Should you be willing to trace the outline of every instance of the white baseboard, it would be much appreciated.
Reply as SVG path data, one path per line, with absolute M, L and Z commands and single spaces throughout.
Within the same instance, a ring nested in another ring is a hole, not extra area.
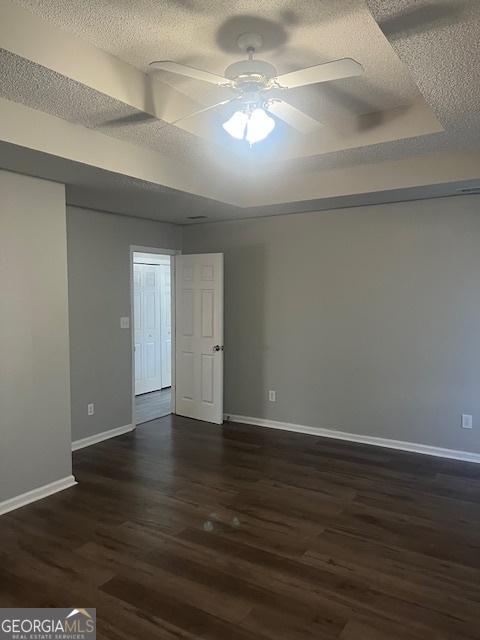
M 66 477 L 7 500 L 0 503 L 0 515 L 19 508 L 31 503 L 42 499 L 53 494 L 73 486 L 77 484 L 77 483 L 73 475 L 71 475 Z
M 480 463 L 480 453 L 474 453 L 443 448 L 422 444 L 365 435 L 355 434 L 329 429 L 307 426 L 239 415 L 225 414 L 224 419 L 228 421 L 294 432 L 364 444 L 405 451 L 438 457 L 454 459 L 476 463 Z
M 72 451 L 84 448 L 103 441 L 126 433 L 132 431 L 135 427 L 131 424 L 129 424 L 124 426 L 116 428 L 101 432 L 85 438 L 77 440 L 72 442 Z

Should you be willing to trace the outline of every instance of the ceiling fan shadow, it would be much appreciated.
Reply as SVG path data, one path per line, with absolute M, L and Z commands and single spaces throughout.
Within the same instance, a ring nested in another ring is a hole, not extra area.
M 388 38 L 394 39 L 410 35 L 420 34 L 433 29 L 452 24 L 461 20 L 465 13 L 472 5 L 471 0 L 456 0 L 447 2 L 425 2 L 420 5 L 412 6 L 400 13 L 385 18 L 378 21 L 380 28 Z
M 354 130 L 359 133 L 363 132 L 367 132 L 387 123 L 395 120 L 406 113 L 411 109 L 410 105 L 404 105 L 390 110 L 367 113 L 360 115 L 354 117 Z
M 98 128 L 113 128 L 126 126 L 131 125 L 136 125 L 145 123 L 150 122 L 157 119 L 156 117 L 150 114 L 142 112 L 137 112 L 130 114 L 117 118 L 113 118 L 99 122 L 97 125 Z
M 161 2 L 150 2 L 148 8 L 145 8 L 146 2 L 139 2 L 135 3 L 128 0 L 126 4 L 133 5 L 137 4 L 139 11 L 143 12 L 146 10 L 151 11 L 152 16 L 155 15 L 158 19 L 159 11 L 163 11 L 168 8 L 178 9 L 196 14 L 209 13 L 215 13 L 216 8 L 213 2 L 211 6 L 201 0 L 161 0 Z M 115 4 L 118 5 L 118 0 L 109 0 Z
M 276 51 L 290 40 L 290 30 L 305 22 L 306 16 L 297 11 L 296 4 L 292 4 L 278 11 L 275 19 L 266 18 L 258 15 L 246 14 L 235 15 L 226 19 L 218 29 L 216 35 L 216 43 L 223 52 L 233 54 L 238 54 L 237 38 L 242 34 L 251 33 L 260 34 L 264 40 L 259 52 Z M 308 22 L 324 22 L 327 15 L 319 9 L 317 0 L 310 2 L 312 8 L 308 13 Z M 341 8 L 337 8 L 336 18 L 339 12 L 344 12 Z M 178 0 L 182 2 L 187 2 L 192 0 Z
M 363 84 L 365 90 L 375 96 L 375 100 L 366 100 L 350 91 L 332 83 L 319 85 L 316 90 L 322 92 L 324 97 L 329 101 L 340 107 L 356 124 L 357 131 L 365 131 L 373 129 L 384 123 L 387 112 L 390 119 L 398 117 L 410 107 L 403 104 L 401 99 L 390 92 L 371 87 L 367 80 L 363 79 L 359 79 Z
M 246 33 L 253 33 L 261 35 L 263 39 L 263 43 L 260 49 L 262 52 L 274 50 L 283 45 L 288 41 L 289 35 L 282 22 L 279 22 L 255 15 L 243 14 L 245 15 L 237 15 L 227 18 L 217 30 L 215 39 L 218 46 L 223 52 L 233 54 L 239 54 L 239 49 L 237 40 L 240 35 Z
M 339 2 L 339 0 L 302 0 L 302 3 L 294 2 L 283 8 L 278 13 L 279 20 L 283 25 L 294 27 L 298 25 L 313 24 L 313 23 L 327 25 L 337 21 L 343 17 L 349 16 L 359 10 L 358 4 L 350 2 Z M 298 11 L 298 4 L 301 4 L 301 11 Z
M 298 14 L 295 10 L 286 8 L 279 12 L 279 19 L 281 23 L 287 26 L 291 27 L 300 24 L 301 20 Z
M 99 119 L 96 128 L 118 128 L 130 125 L 137 125 L 151 122 L 159 119 L 154 115 L 155 109 L 152 86 L 152 80 L 150 76 L 145 75 L 144 92 L 144 110 L 142 111 L 136 109 L 124 107 L 131 112 L 117 117 L 112 117 L 113 114 L 103 115 L 103 119 Z
M 381 111 L 375 111 L 377 112 L 368 113 L 363 115 L 359 115 L 354 117 L 356 131 L 361 132 L 368 131 L 376 128 L 384 123 L 385 119 L 385 113 Z
M 204 10 L 197 4 L 199 3 L 195 0 L 167 0 L 167 3 L 175 6 L 185 10 L 192 11 L 196 13 L 200 13 Z

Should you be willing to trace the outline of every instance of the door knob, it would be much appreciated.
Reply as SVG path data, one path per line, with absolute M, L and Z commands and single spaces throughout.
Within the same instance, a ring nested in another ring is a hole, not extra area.
M 222 345 L 215 345 L 213 348 L 214 351 L 219 352 L 217 351 L 222 351 L 224 350 L 224 346 Z

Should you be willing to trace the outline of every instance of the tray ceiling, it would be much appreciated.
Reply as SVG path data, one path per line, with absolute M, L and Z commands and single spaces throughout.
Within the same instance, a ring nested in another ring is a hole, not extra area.
M 301 0 L 236 1 L 198 0 L 95 0 L 84 4 L 71 0 L 15 0 L 11 1 L 49 24 L 145 72 L 151 59 L 170 59 L 221 74 L 227 65 L 243 56 L 235 44 L 236 37 L 247 30 L 262 33 L 266 45 L 258 56 L 274 64 L 280 73 L 340 57 L 353 57 L 365 67 L 364 76 L 290 91 L 287 100 L 323 123 L 317 134 L 303 137 L 284 124 L 271 140 L 250 150 L 235 145 L 220 132 L 224 114 L 221 110 L 178 127 L 171 124 L 173 110 L 162 118 L 114 97 L 99 85 L 94 86 L 8 50 L 0 51 L 0 63 L 3 73 L 0 96 L 136 146 L 153 150 L 203 177 L 222 185 L 222 192 L 236 194 L 229 202 L 245 206 L 263 205 L 321 197 L 311 186 L 301 195 L 305 176 L 325 171 L 401 160 L 436 153 L 480 152 L 480 88 L 475 71 L 479 63 L 480 3 L 473 1 L 367 0 Z M 211 104 L 216 98 L 216 88 L 166 73 L 154 74 L 168 102 L 185 97 L 184 113 L 193 105 Z M 277 197 L 272 191 L 271 202 L 265 201 L 265 184 L 270 190 L 280 178 L 283 185 Z M 242 196 L 248 184 L 248 198 Z

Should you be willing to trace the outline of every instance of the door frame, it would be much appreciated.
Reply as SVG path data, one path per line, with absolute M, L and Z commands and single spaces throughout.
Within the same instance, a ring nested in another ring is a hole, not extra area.
M 130 308 L 131 358 L 132 386 L 132 425 L 135 430 L 137 425 L 136 420 L 135 397 L 135 353 L 134 346 L 135 342 L 134 329 L 134 282 L 133 253 L 138 252 L 165 255 L 170 255 L 172 259 L 171 262 L 170 278 L 171 282 L 171 385 L 171 407 L 172 413 L 174 413 L 176 404 L 175 397 L 175 382 L 176 384 L 175 369 L 176 337 L 175 288 L 175 256 L 181 254 L 181 250 L 169 249 L 139 245 L 130 245 L 129 260 L 130 286 Z

